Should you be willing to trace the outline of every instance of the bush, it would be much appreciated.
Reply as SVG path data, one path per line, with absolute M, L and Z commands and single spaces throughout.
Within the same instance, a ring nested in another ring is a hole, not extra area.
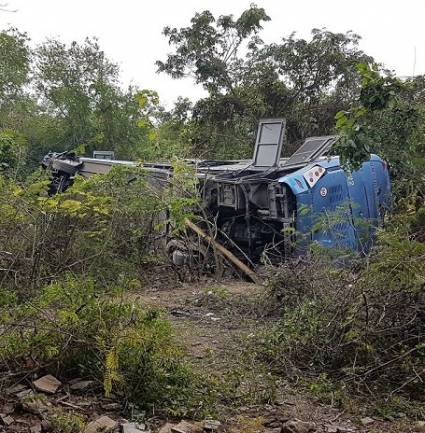
M 289 373 L 295 368 L 317 376 L 325 374 L 329 378 L 340 379 L 364 389 L 378 389 L 394 392 L 406 392 L 420 399 L 425 370 L 425 347 L 423 343 L 425 331 L 425 245 L 390 233 L 381 233 L 378 246 L 368 265 L 359 271 L 333 267 L 330 263 L 314 262 L 283 265 L 271 278 L 272 291 L 282 304 L 282 317 L 278 324 L 267 336 L 262 352 L 277 370 Z
M 15 307 L 2 309 L 2 336 L 0 346 L 0 364 L 3 369 L 35 368 L 46 371 L 62 372 L 63 379 L 83 376 L 102 382 L 106 396 L 112 393 L 145 409 L 155 406 L 172 411 L 187 411 L 196 403 L 193 388 L 195 378 L 185 361 L 183 352 L 175 343 L 170 324 L 161 318 L 157 310 L 143 308 L 126 300 L 120 289 L 112 288 L 109 294 L 103 293 L 91 280 L 83 282 L 72 278 L 60 283 L 55 283 L 45 287 L 40 295 L 29 301 Z
M 66 272 L 95 277 L 106 284 L 120 274 L 125 274 L 130 278 L 137 278 L 143 262 L 154 250 L 156 244 L 158 216 L 165 206 L 160 192 L 148 183 L 143 171 L 118 168 L 105 175 L 84 180 L 80 178 L 76 179 L 73 186 L 64 193 L 49 198 L 46 193 L 48 181 L 39 174 L 27 180 L 26 185 L 20 185 L 12 180 L 0 175 L 0 285 L 18 290 L 27 295 L 29 289 L 35 289 L 59 278 Z

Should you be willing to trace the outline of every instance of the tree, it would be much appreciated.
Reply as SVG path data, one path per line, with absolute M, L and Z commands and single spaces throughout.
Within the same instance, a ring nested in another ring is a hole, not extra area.
M 149 149 L 157 140 L 156 119 L 161 111 L 157 93 L 146 90 L 140 91 L 135 87 L 121 88 L 119 81 L 119 69 L 114 63 L 108 60 L 95 39 L 88 39 L 82 44 L 74 43 L 66 45 L 56 40 L 49 40 L 41 45 L 33 52 L 28 49 L 28 37 L 15 29 L 0 33 L 0 134 L 5 133 L 2 146 L 2 163 L 10 165 L 9 159 L 19 150 L 10 148 L 15 141 L 11 136 L 24 137 L 27 144 L 25 167 L 29 172 L 39 165 L 41 159 L 49 150 L 59 151 L 77 149 L 90 155 L 94 149 L 114 150 L 118 158 L 134 159 L 156 155 Z M 19 151 L 20 158 L 24 157 L 24 152 Z
M 279 113 L 288 116 L 289 141 L 296 141 L 315 134 L 328 134 L 333 132 L 335 115 L 338 111 L 349 108 L 358 97 L 360 86 L 360 81 L 356 67 L 358 63 L 373 64 L 374 60 L 358 48 L 360 37 L 352 32 L 342 33 L 334 33 L 324 29 L 313 29 L 311 40 L 297 39 L 294 33 L 287 38 L 283 38 L 282 43 L 265 46 L 254 58 L 255 61 L 262 60 L 270 63 L 269 67 L 277 73 L 279 81 L 286 86 L 287 97 L 280 99 L 280 106 L 272 107 Z
M 171 110 L 167 111 L 159 106 L 154 115 L 155 147 L 153 148 L 154 152 L 150 158 L 161 158 L 169 160 L 176 156 L 183 158 L 189 158 L 193 157 L 191 146 L 189 145 L 190 141 L 192 128 L 191 123 L 191 118 L 193 106 L 192 102 L 187 98 L 179 97 Z
M 390 165 L 395 194 L 398 198 L 398 204 L 404 206 L 408 203 L 413 205 L 412 209 L 424 203 L 425 195 L 425 176 L 423 175 L 425 166 L 424 147 L 425 140 L 424 85 L 424 76 L 402 81 L 387 73 L 383 73 L 376 68 L 371 68 L 365 64 L 358 64 L 358 74 L 361 79 L 361 90 L 357 101 L 350 111 L 340 111 L 336 116 L 336 125 L 340 138 L 335 149 L 347 169 L 356 169 L 365 161 L 369 159 L 371 153 L 376 153 L 383 157 Z
M 18 97 L 22 92 L 23 86 L 28 83 L 30 66 L 31 54 L 28 44 L 29 39 L 25 33 L 21 33 L 17 29 L 12 28 L 0 32 L 0 111 L 4 109 L 6 105 L 10 103 Z
M 372 63 L 373 59 L 365 54 L 358 48 L 359 36 L 352 33 L 333 33 L 324 29 L 313 29 L 311 40 L 296 38 L 294 33 L 277 44 L 265 45 L 258 36 L 263 23 L 270 19 L 262 8 L 253 5 L 236 19 L 231 16 L 221 16 L 217 19 L 208 11 L 196 14 L 188 27 L 178 29 L 166 27 L 164 32 L 175 51 L 164 61 L 157 62 L 159 72 L 164 72 L 177 79 L 189 75 L 208 90 L 209 96 L 198 101 L 193 107 L 191 120 L 187 122 L 191 127 L 190 141 L 195 153 L 227 157 L 250 156 L 258 120 L 262 117 L 286 117 L 289 143 L 299 144 L 306 136 L 332 133 L 334 129 L 334 117 L 337 112 L 350 107 L 359 90 L 359 79 L 356 73 L 356 64 L 360 62 Z
M 17 169 L 19 168 L 18 165 L 23 163 L 24 159 L 24 153 L 26 149 L 26 139 L 22 135 L 11 130 L 5 130 L 0 130 L 0 173 L 7 171 L 9 175 L 11 173 L 16 174 Z
M 256 36 L 258 32 L 262 27 L 262 23 L 270 20 L 263 8 L 259 8 L 254 4 L 248 9 L 243 12 L 239 18 L 235 20 L 232 15 L 223 15 L 217 19 L 208 11 L 195 14 L 191 21 L 191 26 L 179 29 L 175 28 L 165 27 L 163 33 L 169 39 L 169 44 L 175 48 L 175 53 L 169 55 L 165 62 L 157 61 L 158 71 L 167 73 L 174 78 L 180 78 L 187 75 L 192 75 L 197 83 L 202 84 L 210 93 L 227 92 L 232 92 L 241 79 L 240 68 L 244 61 L 238 57 L 238 52 L 242 45 L 246 42 L 253 46 L 261 42 Z
M 108 60 L 95 39 L 86 39 L 83 45 L 74 42 L 68 47 L 59 41 L 51 40 L 36 49 L 35 76 L 36 89 L 41 96 L 44 109 L 62 123 L 63 128 L 57 144 L 57 150 L 71 149 L 84 144 L 89 154 L 95 149 L 115 150 L 121 158 L 135 157 L 136 149 L 143 140 L 144 132 L 138 125 L 142 111 L 136 96 L 137 90 L 130 87 L 124 92 L 119 85 L 119 67 Z
M 27 88 L 30 82 L 30 70 L 32 54 L 28 44 L 29 40 L 28 36 L 14 28 L 0 32 L 0 171 L 6 170 L 8 175 L 16 176 L 22 173 L 22 169 L 25 165 L 27 149 L 27 140 L 22 131 L 23 125 L 31 115 L 33 105 L 28 93 Z
M 69 48 L 57 40 L 50 40 L 36 49 L 35 80 L 37 90 L 43 98 L 43 102 L 48 110 L 55 113 L 59 117 L 64 119 L 67 126 L 62 139 L 62 146 L 72 147 L 89 141 L 95 136 L 90 119 L 93 108 L 97 105 L 111 85 L 116 83 L 118 70 L 117 66 L 108 61 L 99 47 L 96 41 L 87 39 L 82 47 L 74 41 Z

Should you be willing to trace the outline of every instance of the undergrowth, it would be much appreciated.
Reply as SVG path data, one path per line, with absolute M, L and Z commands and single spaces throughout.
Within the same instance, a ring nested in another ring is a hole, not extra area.
M 86 377 L 102 382 L 105 394 L 118 396 L 122 400 L 133 403 L 143 410 L 162 410 L 174 415 L 200 414 L 207 405 L 207 398 L 202 396 L 201 380 L 192 370 L 185 357 L 183 350 L 176 343 L 169 322 L 161 318 L 158 310 L 147 308 L 128 302 L 120 288 L 110 288 L 108 294 L 98 288 L 92 280 L 81 281 L 70 278 L 64 281 L 46 286 L 37 297 L 20 304 L 4 306 L 1 310 L 2 327 L 0 349 L 0 365 L 3 370 L 16 371 L 32 369 L 58 374 L 65 380 L 74 377 Z
M 79 433 L 84 430 L 85 424 L 84 419 L 79 415 L 72 412 L 67 412 L 63 410 L 59 410 L 48 416 L 48 420 L 50 424 L 52 432 L 71 433 Z
M 284 264 L 280 268 L 272 270 L 270 281 L 271 291 L 281 306 L 281 317 L 278 323 L 260 336 L 259 357 L 269 363 L 273 371 L 292 377 L 303 377 L 307 388 L 326 402 L 341 405 L 348 395 L 390 396 L 423 401 L 423 385 L 425 378 L 425 245 L 394 232 L 381 232 L 376 249 L 361 268 L 336 267 L 324 258 Z

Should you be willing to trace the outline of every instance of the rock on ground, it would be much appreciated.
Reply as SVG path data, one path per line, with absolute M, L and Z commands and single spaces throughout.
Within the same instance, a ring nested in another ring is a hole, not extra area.
M 375 422 L 376 421 L 372 418 L 369 417 L 365 417 L 360 420 L 360 421 L 362 425 L 366 426 L 371 424 Z
M 171 433 L 201 433 L 202 429 L 197 426 L 186 421 L 182 421 L 175 425 L 171 425 L 170 428 Z
M 292 419 L 294 420 L 287 421 L 282 427 L 282 433 L 311 433 L 316 431 L 316 426 L 314 423 L 310 422 L 306 422 L 296 419 Z
M 94 387 L 96 383 L 94 381 L 90 380 L 80 380 L 82 381 L 78 381 L 70 385 L 70 390 L 75 391 L 86 391 Z
M 414 431 L 420 433 L 425 433 L 425 421 L 417 421 L 414 426 Z
M 33 382 L 34 387 L 39 391 L 44 392 L 50 394 L 55 394 L 59 388 L 62 384 L 58 379 L 51 375 L 47 375 L 40 378 Z
M 97 433 L 102 432 L 104 433 L 112 431 L 118 426 L 118 423 L 114 420 L 110 418 L 107 416 L 101 416 L 101 417 L 87 424 L 86 428 L 84 429 L 84 433 Z
M 150 430 L 145 428 L 147 427 L 143 424 L 141 424 L 128 422 L 123 424 L 122 425 L 122 433 L 150 433 Z
M 9 426 L 10 425 L 14 422 L 14 418 L 9 415 L 0 414 L 0 417 L 2 422 L 5 426 Z
M 209 419 L 208 419 L 204 421 L 204 430 L 207 432 L 212 432 L 216 431 L 220 428 L 221 424 L 220 421 Z
M 172 425 L 171 423 L 167 423 L 163 425 L 158 431 L 158 433 L 171 433 L 171 429 Z

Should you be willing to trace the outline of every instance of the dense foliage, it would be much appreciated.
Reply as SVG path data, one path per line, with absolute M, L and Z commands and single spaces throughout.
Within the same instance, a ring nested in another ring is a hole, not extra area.
M 286 117 L 288 124 L 288 144 L 296 145 L 308 135 L 327 134 L 334 130 L 334 116 L 339 110 L 348 109 L 359 91 L 359 78 L 356 72 L 356 65 L 361 62 L 372 63 L 373 59 L 365 54 L 358 48 L 359 36 L 349 32 L 345 34 L 316 29 L 312 31 L 311 40 L 299 39 L 293 34 L 278 43 L 265 45 L 258 35 L 262 24 L 270 19 L 262 8 L 252 6 L 236 20 L 231 16 L 221 16 L 217 19 L 208 11 L 193 16 L 190 27 L 176 29 L 164 28 L 164 34 L 175 51 L 165 62 L 157 61 L 158 70 L 174 77 L 191 76 L 209 92 L 209 96 L 198 101 L 191 109 L 190 129 L 188 134 L 189 142 L 197 154 L 213 154 L 226 157 L 249 156 L 258 119 L 262 117 Z
M 160 312 L 131 300 L 127 291 L 138 289 L 148 281 L 150 267 L 163 264 L 163 257 L 159 252 L 165 220 L 159 216 L 170 208 L 170 222 L 179 223 L 173 216 L 184 218 L 185 205 L 193 202 L 193 198 L 180 198 L 179 190 L 184 187 L 186 172 L 176 164 L 176 172 L 183 171 L 168 188 L 160 188 L 149 180 L 142 168 L 117 168 L 106 175 L 85 180 L 77 179 L 65 193 L 47 196 L 47 180 L 43 173 L 36 172 L 22 183 L 0 174 L 0 372 L 25 372 L 29 368 L 35 371 L 53 372 L 65 380 L 81 376 L 96 380 L 107 396 L 113 393 L 125 402 L 130 402 L 145 410 L 162 410 L 172 414 L 194 414 L 203 409 L 202 385 L 188 366 L 182 348 L 177 345 L 169 322 L 162 318 Z
M 0 134 L 8 133 L 9 136 L 19 137 L 25 145 L 25 157 L 21 159 L 21 175 L 27 174 L 38 165 L 42 156 L 50 150 L 58 151 L 76 149 L 81 153 L 90 153 L 95 149 L 114 150 L 118 157 L 136 159 L 150 154 L 148 148 L 156 140 L 153 131 L 152 116 L 157 110 L 158 98 L 155 92 L 132 88 L 122 89 L 119 80 L 119 71 L 117 65 L 109 61 L 95 39 L 87 39 L 81 44 L 73 42 L 69 47 L 57 40 L 49 40 L 34 49 L 29 48 L 29 38 L 15 29 L 10 29 L 0 32 L 0 53 L 6 53 L 1 55 L 0 92 Z M 1 163 L 11 163 L 9 155 L 2 155 Z
M 364 64 L 359 64 L 357 67 L 362 80 L 359 100 L 350 111 L 338 113 L 336 117 L 336 127 L 341 138 L 334 150 L 342 159 L 347 168 L 358 168 L 361 163 L 368 159 L 371 152 L 377 153 L 389 162 L 397 201 L 405 205 L 408 200 L 413 200 L 419 207 L 425 196 L 425 178 L 423 170 L 425 166 L 425 129 L 423 90 L 420 77 L 403 82 L 395 77 L 389 75 L 383 76 L 376 70 L 371 68 Z
M 299 371 L 318 377 L 326 377 L 338 381 L 350 392 L 354 391 L 402 394 L 421 400 L 421 395 L 425 354 L 423 341 L 425 333 L 424 321 L 425 307 L 424 287 L 425 277 L 425 245 L 419 242 L 407 240 L 404 236 L 384 232 L 380 234 L 378 246 L 371 259 L 369 267 L 360 269 L 335 268 L 332 263 L 321 260 L 299 263 L 290 263 L 272 271 L 271 285 L 272 291 L 282 308 L 282 317 L 277 326 L 268 332 L 261 353 L 271 362 L 272 368 L 290 375 Z
M 65 193 L 48 198 L 46 191 L 49 180 L 45 180 L 39 175 L 30 177 L 24 185 L 2 176 L 0 180 L 0 241 L 1 245 L 0 260 L 2 271 L 0 283 L 2 287 L 12 287 L 27 293 L 28 287 L 36 288 L 50 281 L 54 281 L 61 274 L 69 272 L 96 277 L 98 281 L 114 279 L 116 274 L 124 272 L 129 279 L 137 275 L 140 265 L 153 250 L 153 227 L 157 222 L 158 214 L 165 206 L 161 195 L 146 183 L 143 173 L 128 185 L 128 180 L 133 176 L 126 170 L 117 170 L 106 176 L 92 179 L 88 182 L 80 179 Z M 140 196 L 141 189 L 145 191 L 144 195 Z

